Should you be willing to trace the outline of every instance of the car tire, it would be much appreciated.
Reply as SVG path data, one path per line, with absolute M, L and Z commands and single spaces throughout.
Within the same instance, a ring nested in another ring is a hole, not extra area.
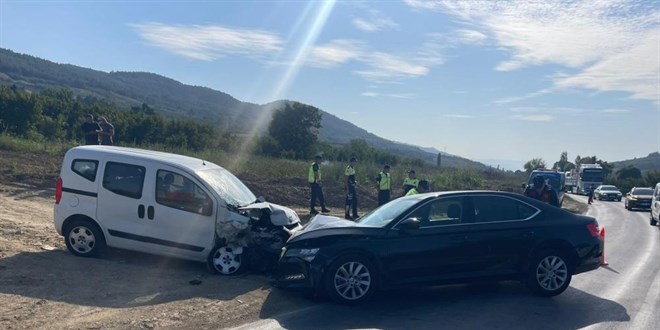
M 654 226 L 659 222 L 653 218 L 653 214 L 651 212 L 650 217 L 650 225 L 652 226 Z
M 84 257 L 97 257 L 101 255 L 106 248 L 106 242 L 103 233 L 96 223 L 91 220 L 77 219 L 68 224 L 67 225 L 64 234 L 65 242 L 68 250 L 74 255 Z
M 324 292 L 331 299 L 336 302 L 344 304 L 353 305 L 361 303 L 369 299 L 377 289 L 378 281 L 378 272 L 373 262 L 367 257 L 360 255 L 346 255 L 335 260 L 326 271 L 324 279 L 325 285 Z
M 530 290 L 537 295 L 549 297 L 558 295 L 565 291 L 570 284 L 572 277 L 572 268 L 565 254 L 558 250 L 544 250 L 537 253 L 530 259 L 529 267 L 527 275 L 527 285 Z
M 207 258 L 207 266 L 210 272 L 214 274 L 218 274 L 226 276 L 231 276 L 238 275 L 244 272 L 247 268 L 248 263 L 246 258 L 247 254 L 247 250 L 242 247 L 232 247 L 223 245 L 221 246 L 216 246 L 211 252 Z

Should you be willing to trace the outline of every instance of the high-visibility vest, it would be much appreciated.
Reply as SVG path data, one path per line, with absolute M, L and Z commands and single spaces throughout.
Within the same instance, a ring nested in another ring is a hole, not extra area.
M 382 190 L 390 190 L 390 174 L 388 173 L 380 172 L 379 177 L 380 175 L 379 189 Z
M 419 194 L 419 193 L 416 188 L 413 188 L 408 191 L 405 196 L 407 196 Z
M 316 162 L 313 162 L 310 167 L 309 169 L 308 178 L 308 183 L 315 183 L 316 181 L 314 173 L 314 165 L 318 165 L 317 164 Z M 318 167 L 318 179 L 320 182 L 321 178 L 321 170 L 319 165 Z
M 345 170 L 345 175 L 348 176 L 355 175 L 356 172 L 355 172 L 354 168 L 350 165 L 348 165 Z
M 415 178 L 405 178 L 404 181 L 403 185 L 406 186 L 418 187 L 419 181 L 419 179 Z

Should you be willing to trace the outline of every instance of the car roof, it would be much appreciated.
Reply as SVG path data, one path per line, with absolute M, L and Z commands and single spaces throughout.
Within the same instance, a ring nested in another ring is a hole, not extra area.
M 72 148 L 67 152 L 67 156 L 78 157 L 85 157 L 94 158 L 103 155 L 108 155 L 153 161 L 169 165 L 174 167 L 185 168 L 194 171 L 204 170 L 214 168 L 223 168 L 215 164 L 198 158 L 176 154 L 164 152 L 142 149 L 111 146 L 92 145 L 94 146 L 81 146 Z
M 405 197 L 416 197 L 420 199 L 431 197 L 459 195 L 469 194 L 470 195 L 493 195 L 493 194 L 497 195 L 514 197 L 518 198 L 522 196 L 521 194 L 510 192 L 503 191 L 483 190 L 461 190 L 457 191 L 452 191 L 432 192 L 419 194 Z

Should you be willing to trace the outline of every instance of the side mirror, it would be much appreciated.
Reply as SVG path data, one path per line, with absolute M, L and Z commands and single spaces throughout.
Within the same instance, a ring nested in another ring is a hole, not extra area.
M 405 231 L 414 230 L 415 230 L 419 229 L 420 225 L 420 221 L 416 218 L 409 218 L 404 220 L 400 223 L 399 227 Z
M 262 202 L 262 203 L 266 201 L 265 197 L 261 196 L 260 195 L 257 199 L 258 202 Z

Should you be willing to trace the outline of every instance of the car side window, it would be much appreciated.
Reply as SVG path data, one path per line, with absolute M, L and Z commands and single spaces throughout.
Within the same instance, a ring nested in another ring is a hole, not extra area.
M 156 202 L 165 206 L 170 207 L 189 212 L 210 216 L 212 212 L 212 201 L 205 191 L 192 181 L 184 176 L 177 173 L 165 170 L 160 170 L 157 172 L 156 197 Z
M 474 218 L 476 223 L 482 223 L 523 220 L 526 219 L 534 215 L 538 210 L 530 205 L 523 203 L 512 198 L 497 196 L 473 196 L 474 212 Z
M 105 167 L 103 178 L 103 187 L 108 190 L 116 194 L 136 199 L 140 199 L 142 196 L 145 174 L 146 170 L 145 167 L 135 165 L 112 162 L 108 162 Z
M 426 206 L 415 212 L 414 216 L 421 220 L 420 227 L 433 227 L 447 225 L 460 224 L 461 222 L 463 211 L 463 205 L 462 198 L 452 197 L 454 198 L 442 198 L 429 202 Z
M 71 170 L 78 175 L 90 181 L 94 182 L 97 174 L 98 161 L 94 160 L 80 159 L 76 159 L 72 161 Z

